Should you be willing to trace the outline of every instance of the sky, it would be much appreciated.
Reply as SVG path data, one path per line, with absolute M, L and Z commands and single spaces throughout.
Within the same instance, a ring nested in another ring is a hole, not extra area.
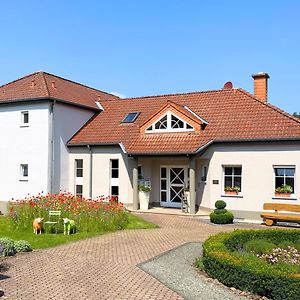
M 291 113 L 300 111 L 300 100 L 298 86 L 300 82 L 300 1 L 296 0 L 241 1 L 227 0 L 147 0 L 49 1 L 6 1 L 2 0 L 0 18 L 0 85 L 40 70 L 51 73 L 109 92 L 113 92 L 128 97 L 220 89 L 226 81 L 231 81 L 235 87 L 240 87 L 253 93 L 253 80 L 251 75 L 258 72 L 266 72 L 270 75 L 269 84 L 269 102 Z

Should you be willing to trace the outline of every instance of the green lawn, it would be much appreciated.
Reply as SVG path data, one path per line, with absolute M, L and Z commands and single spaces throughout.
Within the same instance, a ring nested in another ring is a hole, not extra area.
M 75 241 L 99 235 L 105 234 L 106 232 L 101 233 L 97 232 L 80 232 L 68 236 L 61 234 L 54 234 L 44 233 L 40 235 L 36 235 L 31 231 L 17 231 L 9 226 L 8 218 L 4 216 L 0 216 L 0 237 L 8 237 L 14 240 L 27 240 L 31 245 L 35 249 L 46 248 L 55 246 L 73 241 Z M 126 229 L 146 229 L 157 228 L 158 226 L 154 224 L 148 222 L 139 217 L 129 213 L 129 223 L 127 224 Z

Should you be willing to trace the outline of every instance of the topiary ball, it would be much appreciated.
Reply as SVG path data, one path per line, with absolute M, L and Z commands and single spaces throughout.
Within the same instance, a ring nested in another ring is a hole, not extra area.
M 218 209 L 224 209 L 226 207 L 226 203 L 222 200 L 217 200 L 215 203 L 215 207 Z
M 29 242 L 24 240 L 18 240 L 20 241 L 15 241 L 14 245 L 17 252 L 28 252 L 32 251 L 32 248 Z
M 213 211 L 210 215 L 210 221 L 215 224 L 229 224 L 233 223 L 234 216 L 230 211 L 226 211 L 226 212 L 222 214 L 218 214 Z
M 9 238 L 3 237 L 4 238 L 0 238 L 0 246 L 1 250 L 0 255 L 3 256 L 13 256 L 16 252 L 16 250 L 14 246 L 14 242 L 13 240 Z

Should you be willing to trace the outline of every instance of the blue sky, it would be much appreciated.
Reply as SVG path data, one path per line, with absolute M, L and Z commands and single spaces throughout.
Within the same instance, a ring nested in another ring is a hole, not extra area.
M 85 1 L 39 1 L 5 1 L 1 2 L 0 27 L 1 32 L 0 63 L 0 85 L 38 70 L 42 70 L 110 92 L 114 91 L 129 97 L 147 95 L 217 89 L 221 88 L 226 81 L 232 81 L 235 87 L 241 87 L 252 92 L 253 86 L 251 74 L 261 71 L 269 72 L 269 102 L 289 112 L 300 111 L 300 103 L 298 87 L 300 83 L 300 0 L 270 1 L 253 0 L 249 1 L 220 1 L 159 0 L 139 1 L 135 0 Z

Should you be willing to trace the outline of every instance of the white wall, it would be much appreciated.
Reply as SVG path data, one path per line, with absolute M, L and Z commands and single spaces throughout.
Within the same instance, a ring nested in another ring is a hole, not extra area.
M 201 206 L 210 208 L 214 208 L 215 201 L 222 198 L 227 204 L 228 209 L 244 211 L 262 211 L 264 202 L 274 202 L 281 203 L 300 204 L 300 144 L 296 142 L 289 144 L 285 143 L 277 144 L 238 145 L 240 144 L 211 146 L 201 157 L 201 159 L 210 159 L 208 171 L 208 177 L 204 189 Z M 274 177 L 273 166 L 278 165 L 294 165 L 296 169 L 295 182 L 295 199 L 291 200 L 274 199 Z M 242 165 L 242 190 L 241 197 L 224 197 L 223 170 L 224 165 Z M 219 184 L 213 184 L 212 180 L 219 180 Z
M 92 189 L 92 198 L 103 195 L 107 197 L 110 193 L 110 159 L 119 159 L 119 200 L 125 204 L 132 204 L 133 200 L 132 199 L 133 195 L 132 188 L 132 166 L 131 159 L 126 156 L 118 146 L 114 147 L 104 146 L 106 147 L 92 147 L 93 156 Z M 69 150 L 70 154 L 69 161 L 70 165 L 69 172 L 69 191 L 75 194 L 75 159 L 83 159 L 83 196 L 87 198 L 89 197 L 90 178 L 90 160 L 91 156 L 87 147 L 70 147 Z
M 28 193 L 34 195 L 42 191 L 47 192 L 48 169 L 48 127 L 49 103 L 39 103 L 29 102 L 31 103 L 4 105 L 0 106 L 0 162 L 1 169 L 0 176 L 0 200 L 5 201 L 12 199 L 17 199 L 25 197 Z M 29 174 L 28 181 L 20 181 L 20 164 L 29 164 Z M 29 127 L 21 127 L 21 111 L 29 111 Z
M 69 156 L 68 149 L 66 145 L 67 141 L 94 115 L 94 111 L 84 109 L 77 107 L 56 102 L 54 106 L 54 125 L 53 129 L 54 135 L 54 174 L 53 191 L 58 192 L 61 190 L 68 190 L 69 186 Z

